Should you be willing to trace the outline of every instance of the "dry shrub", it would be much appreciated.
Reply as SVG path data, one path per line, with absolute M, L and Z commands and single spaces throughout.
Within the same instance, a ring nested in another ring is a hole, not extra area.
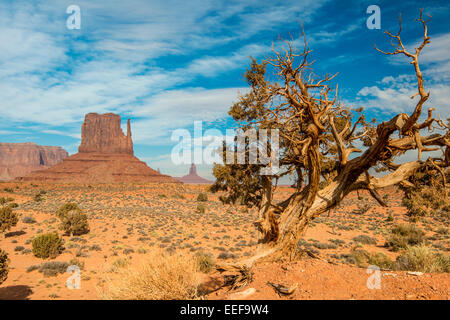
M 396 264 L 396 268 L 399 270 L 417 271 L 426 272 L 450 272 L 450 256 L 438 253 L 423 245 L 418 246 L 408 246 L 402 255 L 397 258 Z
M 52 262 L 47 262 L 40 265 L 39 270 L 40 273 L 47 277 L 56 276 L 59 274 L 64 274 L 69 266 L 69 263 L 65 262 L 57 261 L 50 261 Z
M 391 231 L 391 235 L 387 239 L 386 246 L 390 247 L 394 251 L 398 251 L 398 250 L 407 248 L 407 246 L 418 245 L 422 244 L 424 240 L 425 232 L 412 223 L 408 225 L 400 225 L 394 226 Z
M 199 213 L 205 213 L 206 211 L 206 207 L 202 204 L 198 204 L 197 207 L 196 212 Z
M 204 273 L 208 273 L 212 271 L 215 267 L 216 264 L 213 255 L 209 253 L 200 252 L 195 255 L 197 265 L 200 271 Z
M 153 253 L 145 259 L 145 262 L 136 267 L 129 266 L 117 272 L 117 279 L 105 279 L 107 284 L 105 288 L 99 288 L 99 294 L 103 299 L 114 300 L 183 300 L 196 299 L 199 282 L 198 266 L 194 257 L 175 253 L 171 254 L 163 251 Z
M 223 286 L 225 287 L 229 286 L 233 290 L 238 289 L 244 287 L 253 281 L 253 277 L 254 273 L 251 266 L 243 265 L 223 265 L 215 267 L 221 273 L 229 273 L 224 275 L 224 282 Z
M 200 193 L 197 198 L 197 201 L 200 202 L 204 202 L 208 201 L 208 197 L 206 193 Z
M 341 256 L 345 261 L 349 263 L 354 264 L 359 267 L 363 267 L 365 268 L 371 265 L 375 265 L 383 269 L 391 269 L 393 264 L 390 258 L 381 252 L 375 253 L 370 253 L 365 250 L 359 249 L 354 249 L 351 253 L 347 254 L 342 254 Z
M 430 168 L 415 173 L 410 179 L 414 187 L 404 187 L 405 195 L 402 202 L 407 208 L 409 216 L 416 220 L 421 217 L 432 215 L 440 215 L 445 217 L 449 217 L 450 208 L 446 199 L 448 196 L 447 191 L 442 186 L 443 182 L 439 173 L 435 171 L 434 173 L 430 172 Z M 447 171 L 446 176 L 446 180 L 449 181 L 450 175 L 450 171 Z
M 0 250 L 0 284 L 4 282 L 7 278 L 9 270 L 8 264 L 9 266 L 9 260 L 6 252 L 1 249 Z
M 374 238 L 367 235 L 358 235 L 360 236 L 353 237 L 353 241 L 358 242 L 364 244 L 376 245 L 377 244 L 377 240 Z

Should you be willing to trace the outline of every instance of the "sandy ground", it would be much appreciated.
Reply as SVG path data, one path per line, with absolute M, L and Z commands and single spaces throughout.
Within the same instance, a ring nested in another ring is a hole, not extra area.
M 15 210 L 20 214 L 19 223 L 5 235 L 0 236 L 0 247 L 8 253 L 11 261 L 11 268 L 8 278 L 0 287 L 0 299 L 99 299 L 97 288 L 104 282 L 105 275 L 114 274 L 121 262 L 137 263 L 151 250 L 160 249 L 172 251 L 199 252 L 210 253 L 220 262 L 229 262 L 251 256 L 255 249 L 257 234 L 253 224 L 257 217 L 256 212 L 241 206 L 232 207 L 221 204 L 217 195 L 208 193 L 208 201 L 202 203 L 206 209 L 205 213 L 198 212 L 197 195 L 207 189 L 204 185 L 148 184 L 68 185 L 17 183 L 0 183 L 0 197 L 13 197 L 20 207 Z M 379 207 L 365 192 L 351 194 L 339 207 L 315 220 L 304 237 L 304 245 L 318 255 L 320 259 L 307 258 L 289 263 L 260 263 L 255 267 L 254 282 L 237 292 L 251 289 L 252 294 L 245 296 L 222 289 L 208 295 L 207 299 L 231 299 L 235 298 L 262 299 L 449 299 L 450 274 L 427 274 L 415 276 L 402 271 L 380 271 L 381 289 L 367 289 L 367 280 L 370 276 L 365 268 L 359 268 L 343 260 L 341 255 L 348 253 L 357 245 L 370 252 L 382 252 L 394 260 L 399 253 L 390 251 L 384 246 L 385 238 L 394 224 L 407 222 L 406 210 L 401 204 L 401 193 L 395 189 L 381 191 L 389 204 L 388 208 Z M 31 251 L 31 239 L 38 233 L 58 231 L 58 222 L 54 215 L 57 208 L 68 201 L 77 203 L 89 217 L 90 233 L 82 236 L 74 237 L 64 236 L 65 251 L 53 260 L 44 260 L 34 257 Z M 71 290 L 66 287 L 66 281 L 70 275 L 65 273 L 54 276 L 45 276 L 33 267 L 48 261 L 68 262 L 75 258 L 84 265 L 81 271 L 81 290 Z M 428 245 L 445 254 L 450 250 L 450 235 L 441 231 L 449 226 L 447 220 L 428 218 L 417 224 L 426 232 Z M 288 297 L 279 296 L 267 282 L 298 286 L 294 294 Z M 364 234 L 376 240 L 374 244 L 358 244 L 353 238 Z M 281 199 L 289 195 L 290 189 L 284 186 L 277 191 L 276 198 Z M 218 274 L 204 275 L 205 282 L 214 282 Z M 42 201 L 36 202 L 33 195 L 45 190 Z M 26 217 L 31 217 L 36 221 L 30 224 L 22 221 Z
M 367 274 L 367 269 L 354 267 L 347 265 L 336 265 L 316 259 L 308 259 L 285 264 L 267 263 L 260 264 L 255 267 L 253 282 L 244 288 L 233 292 L 223 289 L 209 295 L 209 299 L 244 299 L 259 300 L 290 299 L 299 300 L 310 299 L 319 300 L 338 299 L 342 300 L 355 299 L 362 299 L 366 300 L 375 299 L 379 300 L 402 299 L 408 300 L 427 299 L 449 299 L 450 283 L 450 278 L 448 274 L 426 274 L 419 276 L 411 275 L 406 272 L 380 271 L 380 284 L 379 289 L 372 285 L 370 290 L 367 283 L 372 274 Z M 288 287 L 297 286 L 295 292 L 288 297 L 281 295 L 267 283 L 280 284 Z M 251 292 L 255 293 L 246 295 Z

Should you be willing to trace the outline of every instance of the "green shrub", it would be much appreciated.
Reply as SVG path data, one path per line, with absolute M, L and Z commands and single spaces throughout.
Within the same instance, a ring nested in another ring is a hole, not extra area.
M 9 270 L 9 260 L 7 255 L 6 252 L 1 249 L 0 250 L 0 284 L 2 284 L 7 278 Z
M 404 252 L 404 253 L 399 256 L 396 261 L 396 269 L 401 270 L 413 271 L 428 272 L 450 272 L 450 256 L 434 252 L 430 248 L 423 245 L 418 246 L 408 246 Z
M 204 202 L 208 201 L 208 197 L 206 193 L 200 193 L 197 198 L 197 201 L 200 202 Z
M 418 228 L 413 224 L 407 225 L 398 225 L 393 228 L 390 235 L 387 240 L 386 245 L 394 251 L 398 251 L 400 249 L 405 249 L 407 246 L 416 245 L 423 243 L 425 234 L 424 231 Z
M 36 257 L 45 259 L 50 258 L 54 258 L 60 254 L 63 250 L 63 240 L 55 233 L 48 233 L 46 234 L 42 234 L 35 237 L 32 241 L 32 252 Z
M 11 207 L 8 206 L 0 208 L 0 232 L 4 232 L 17 224 L 18 220 L 18 215 L 14 212 L 13 211 Z
M 87 215 L 83 213 L 76 203 L 66 203 L 55 212 L 56 216 L 61 220 L 61 224 L 60 228 L 68 235 L 80 235 L 88 233 L 90 231 L 88 221 Z
M 67 203 L 58 208 L 56 212 L 55 213 L 56 216 L 61 219 L 61 217 L 65 216 L 69 211 L 75 211 L 80 210 L 80 209 L 76 203 L 70 203 L 72 202 L 68 203 Z

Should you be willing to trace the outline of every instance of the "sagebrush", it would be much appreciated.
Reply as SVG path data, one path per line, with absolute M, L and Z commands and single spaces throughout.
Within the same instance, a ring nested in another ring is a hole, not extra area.
M 45 259 L 50 258 L 54 258 L 60 254 L 63 250 L 63 239 L 59 237 L 59 235 L 55 233 L 48 233 L 46 234 L 42 234 L 35 237 L 32 241 L 32 252 L 36 257 Z
M 86 214 L 84 214 L 77 204 L 73 203 L 66 203 L 57 210 L 55 214 L 60 219 L 61 223 L 60 228 L 68 235 L 72 235 L 76 236 L 85 234 L 89 233 L 90 230 L 88 222 L 88 218 Z

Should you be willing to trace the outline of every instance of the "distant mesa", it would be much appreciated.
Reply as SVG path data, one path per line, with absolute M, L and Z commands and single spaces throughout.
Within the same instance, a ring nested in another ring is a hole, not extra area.
M 124 134 L 121 128 L 121 116 L 111 113 L 102 114 L 90 113 L 85 116 L 85 120 L 82 126 L 81 143 L 78 150 L 79 152 L 65 159 L 60 163 L 48 169 L 33 172 L 18 179 L 22 181 L 43 181 L 66 182 L 89 183 L 134 182 L 179 183 L 179 181 L 167 175 L 163 175 L 147 166 L 148 165 L 134 156 L 130 119 L 127 123 L 127 135 Z
M 34 171 L 46 169 L 59 163 L 69 156 L 67 152 L 62 147 L 48 146 L 41 146 L 34 143 L 0 143 L 0 180 L 7 181 L 12 180 L 18 177 L 26 175 Z
M 189 174 L 179 178 L 175 178 L 178 180 L 186 184 L 211 184 L 214 182 L 201 177 L 197 174 L 197 170 L 195 164 L 192 163 L 190 168 L 189 170 Z

